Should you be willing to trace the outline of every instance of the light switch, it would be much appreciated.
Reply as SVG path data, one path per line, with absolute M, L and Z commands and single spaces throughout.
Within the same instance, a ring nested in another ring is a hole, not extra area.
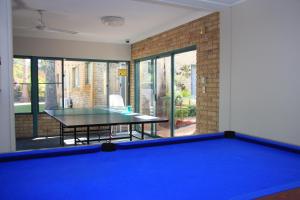
M 200 79 L 202 84 L 205 85 L 206 83 L 206 77 L 202 76 L 201 75 L 201 79 Z
M 202 92 L 203 94 L 206 93 L 206 87 L 204 86 L 202 86 Z

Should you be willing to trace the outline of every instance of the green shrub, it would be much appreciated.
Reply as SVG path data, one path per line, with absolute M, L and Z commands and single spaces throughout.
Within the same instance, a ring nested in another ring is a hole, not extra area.
M 191 93 L 186 89 L 185 89 L 181 91 L 181 96 L 184 97 L 190 97 L 191 95 Z
M 176 118 L 184 118 L 189 116 L 189 109 L 187 107 L 184 107 L 180 108 L 176 108 L 175 115 Z
M 193 117 L 196 116 L 196 106 L 194 105 L 189 105 L 188 108 L 188 115 L 189 117 Z
M 181 105 L 183 103 L 183 99 L 181 95 L 177 95 L 175 98 L 175 105 Z

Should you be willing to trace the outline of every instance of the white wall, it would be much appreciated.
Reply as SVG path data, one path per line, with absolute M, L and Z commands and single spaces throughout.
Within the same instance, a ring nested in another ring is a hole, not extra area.
M 0 55 L 1 59 L 0 72 L 0 125 L 0 152 L 9 152 L 15 150 L 15 138 L 13 106 L 12 83 L 12 30 L 11 17 L 12 19 L 11 10 L 11 0 L 1 0 L 0 3 Z
M 222 83 L 228 84 L 228 79 L 231 79 L 230 98 L 230 113 L 229 128 L 236 131 L 272 139 L 300 145 L 300 28 L 299 24 L 300 16 L 300 0 L 249 0 L 232 8 L 232 42 L 231 69 L 221 70 L 221 76 L 225 77 Z M 221 51 L 231 50 L 228 46 L 224 45 Z M 220 99 L 223 103 L 228 100 L 228 95 Z M 230 76 L 224 74 L 227 70 L 231 71 Z M 228 120 L 221 117 L 224 113 L 220 115 L 220 121 Z M 223 62 L 220 67 L 227 67 Z M 219 106 L 224 106 L 221 102 Z
M 232 45 L 231 47 L 232 42 L 231 33 L 232 29 L 231 12 L 231 8 L 222 10 L 220 14 L 220 50 L 221 48 L 220 55 L 220 83 L 219 88 L 220 86 L 220 90 L 219 120 L 219 130 L 222 131 L 231 130 L 230 125 L 231 115 L 230 100 L 231 88 L 230 84 L 231 76 L 231 51 Z
M 131 50 L 130 45 L 126 44 L 116 44 L 104 43 L 90 42 L 76 41 L 66 40 L 46 39 L 40 38 L 18 37 L 14 37 L 13 48 L 14 46 L 14 55 L 38 56 L 51 57 L 77 58 L 99 59 L 102 60 L 124 60 L 129 61 L 131 57 Z

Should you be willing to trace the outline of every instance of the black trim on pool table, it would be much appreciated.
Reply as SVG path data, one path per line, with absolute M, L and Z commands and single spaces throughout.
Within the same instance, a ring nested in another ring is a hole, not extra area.
M 114 151 L 117 149 L 116 144 L 112 143 L 103 143 L 101 146 L 101 150 L 105 152 L 109 152 Z
M 224 137 L 227 138 L 234 138 L 236 136 L 235 131 L 231 131 L 227 130 L 229 131 L 224 131 Z

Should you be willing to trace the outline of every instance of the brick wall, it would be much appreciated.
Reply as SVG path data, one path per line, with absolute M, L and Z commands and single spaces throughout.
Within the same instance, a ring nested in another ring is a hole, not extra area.
M 33 118 L 31 114 L 23 114 L 19 115 L 15 115 L 15 123 L 16 137 L 17 139 L 22 138 L 31 138 L 33 135 Z M 55 136 L 59 135 L 59 123 L 57 122 L 46 114 L 39 114 L 38 119 L 38 136 L 42 137 L 43 136 Z
M 219 34 L 220 36 L 219 21 L 219 13 L 213 13 L 170 30 L 146 39 L 136 43 L 132 44 L 131 51 L 132 58 L 131 61 L 131 72 L 130 76 L 131 80 L 131 104 L 134 105 L 134 60 L 167 52 L 191 46 L 196 44 L 197 50 L 197 118 L 197 132 L 200 133 L 214 132 L 218 130 L 219 98 L 219 52 L 220 50 L 219 45 L 220 41 Z M 202 76 L 206 78 L 206 93 L 202 93 L 202 84 L 200 80 Z
M 93 98 L 92 97 L 91 85 L 86 83 L 86 67 L 87 63 L 86 62 L 76 61 L 66 61 L 64 64 L 64 73 L 66 78 L 69 83 L 64 87 L 65 98 L 71 98 L 73 103 L 73 107 L 75 108 L 86 107 L 91 107 Z M 78 87 L 74 87 L 73 82 L 75 82 L 75 80 L 73 80 L 73 71 L 76 67 L 77 68 L 79 73 L 79 78 L 78 83 L 79 83 Z
M 32 115 L 25 115 L 21 114 L 23 115 L 15 115 L 15 126 L 16 138 L 23 138 L 32 137 L 33 131 L 33 125 L 32 121 L 33 119 Z
M 107 72 L 106 63 L 94 63 L 93 72 L 93 89 L 92 87 L 93 95 L 93 105 L 96 106 L 103 106 L 107 105 L 107 86 L 106 88 L 107 82 Z
M 55 136 L 59 135 L 59 123 L 55 120 L 46 114 L 39 114 L 38 119 L 38 135 L 39 137 L 46 136 Z

